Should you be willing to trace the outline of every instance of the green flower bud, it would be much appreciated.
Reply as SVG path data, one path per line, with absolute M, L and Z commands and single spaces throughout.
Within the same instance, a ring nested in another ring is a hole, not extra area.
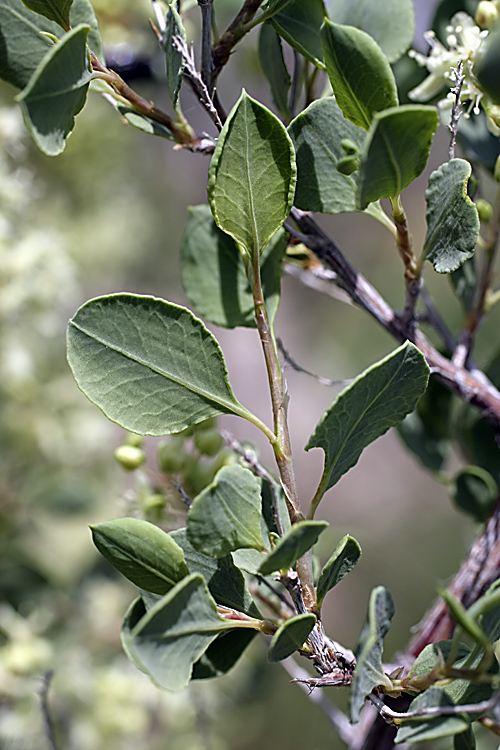
M 186 456 L 183 445 L 183 440 L 180 444 L 178 440 L 171 439 L 159 442 L 157 450 L 157 459 L 158 465 L 161 471 L 167 474 L 177 474 L 181 472 L 185 466 L 186 460 Z
M 499 20 L 499 10 L 495 3 L 488 0 L 481 0 L 477 7 L 475 15 L 475 22 L 480 28 L 489 29 Z
M 493 212 L 493 207 L 487 200 L 481 199 L 476 200 L 476 207 L 478 211 L 479 218 L 482 223 L 489 223 Z
M 133 433 L 128 433 L 125 438 L 124 443 L 125 445 L 140 448 L 142 448 L 143 442 L 143 436 Z
M 346 155 L 350 156 L 358 154 L 360 151 L 359 147 L 350 139 L 346 138 L 347 139 L 342 139 L 340 145 Z
M 208 456 L 215 456 L 223 446 L 223 439 L 218 430 L 212 428 L 195 434 L 194 441 L 194 445 L 201 454 Z
M 145 461 L 145 455 L 143 450 L 137 447 L 128 445 L 121 445 L 114 452 L 114 458 L 125 471 L 133 471 L 139 468 Z
M 360 164 L 360 160 L 358 156 L 353 155 L 344 157 L 338 160 L 336 166 L 337 171 L 347 176 L 351 175 L 354 172 L 359 169 Z

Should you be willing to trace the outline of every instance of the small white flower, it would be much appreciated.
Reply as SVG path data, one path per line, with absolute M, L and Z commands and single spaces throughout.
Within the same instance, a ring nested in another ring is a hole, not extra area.
M 431 99 L 440 93 L 444 87 L 454 87 L 456 80 L 456 69 L 460 60 L 463 64 L 463 73 L 464 79 L 460 96 L 461 102 L 471 102 L 464 116 L 469 116 L 470 112 L 479 113 L 481 105 L 486 114 L 488 127 L 494 135 L 500 135 L 500 107 L 493 104 L 480 88 L 474 76 L 474 66 L 478 49 L 488 34 L 488 29 L 481 30 L 470 16 L 462 11 L 453 16 L 447 30 L 446 47 L 437 39 L 433 31 L 425 32 L 424 37 L 432 48 L 427 56 L 412 50 L 408 54 L 429 71 L 428 77 L 408 94 L 410 99 L 421 102 Z M 442 121 L 449 122 L 449 115 L 455 99 L 455 93 L 449 92 L 445 99 L 438 103 Z

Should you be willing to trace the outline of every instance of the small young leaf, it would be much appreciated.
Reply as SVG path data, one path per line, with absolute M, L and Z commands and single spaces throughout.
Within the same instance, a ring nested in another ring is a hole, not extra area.
M 201 321 L 185 308 L 151 297 L 128 294 L 117 294 L 92 300 L 83 305 L 68 324 L 68 360 L 78 386 L 108 417 L 130 431 L 139 434 L 162 435 L 178 432 L 193 424 L 223 413 L 244 416 L 247 412 L 235 398 L 228 381 L 224 359 L 217 342 Z
M 470 723 L 460 715 L 443 715 L 435 717 L 418 717 L 404 720 L 396 735 L 395 743 L 428 741 L 461 733 L 468 729 Z M 408 709 L 412 711 L 433 707 L 450 707 L 455 704 L 443 688 L 432 686 L 423 693 L 417 696 Z
M 395 108 L 391 108 L 375 115 L 362 153 L 359 177 L 358 208 L 365 209 L 373 201 L 383 198 L 394 198 L 417 177 L 421 174 L 426 164 L 433 136 L 438 124 L 438 115 L 435 107 L 420 105 L 406 105 Z
M 381 111 L 398 105 L 398 99 L 396 82 L 389 64 L 381 49 L 370 35 L 351 26 L 345 26 L 325 21 L 321 31 L 321 40 L 327 71 L 337 102 L 345 117 L 358 126 L 368 130 L 375 114 Z
M 122 518 L 114 521 L 104 522 L 91 527 L 93 541 L 100 553 L 122 574 L 140 588 L 156 594 L 164 594 L 189 573 L 182 550 L 170 536 L 153 524 L 134 518 Z
M 286 659 L 302 647 L 313 628 L 316 623 L 316 618 L 314 614 L 309 613 L 297 615 L 291 618 L 282 623 L 272 638 L 268 653 L 268 658 L 269 662 L 278 662 Z
M 402 420 L 414 407 L 427 386 L 429 369 L 423 356 L 413 344 L 407 342 L 395 351 L 360 375 L 352 384 L 342 391 L 320 421 L 306 446 L 306 451 L 319 446 L 325 453 L 325 466 L 321 484 L 323 493 L 335 485 L 341 476 L 356 464 L 364 448 Z
M 271 22 L 278 33 L 289 45 L 317 67 L 324 69 L 324 65 L 320 37 L 320 29 L 327 15 L 323 0 L 295 0 L 271 18 Z
M 451 273 L 473 256 L 479 235 L 480 223 L 476 206 L 467 195 L 467 185 L 471 172 L 471 166 L 467 161 L 457 158 L 443 164 L 430 175 L 428 188 L 425 194 L 427 205 L 427 232 L 424 245 L 425 256 L 431 262 L 438 273 Z
M 192 680 L 207 679 L 221 676 L 227 673 L 236 663 L 256 635 L 256 631 L 247 629 L 233 629 L 221 633 L 210 645 L 193 667 Z
M 366 698 L 374 688 L 381 685 L 391 688 L 391 681 L 384 673 L 382 663 L 383 645 L 384 639 L 390 629 L 392 618 L 394 614 L 394 605 L 391 595 L 382 585 L 371 591 L 367 620 L 361 634 L 356 650 L 356 666 L 353 676 L 351 699 L 351 719 L 353 723 L 357 722 Z
M 218 614 L 216 606 L 201 575 L 195 574 L 184 579 L 172 589 L 147 612 L 136 602 L 126 615 L 122 631 L 122 643 L 125 651 L 136 666 L 148 675 L 156 685 L 166 690 L 177 692 L 186 687 L 191 677 L 193 666 L 221 632 L 231 628 L 230 621 L 225 621 Z
M 492 648 L 489 640 L 475 620 L 468 612 L 459 600 L 455 598 L 451 592 L 443 588 L 440 592 L 447 605 L 454 620 L 477 644 L 486 649 Z
M 123 103 L 117 102 L 114 106 L 124 119 L 132 126 L 150 135 L 153 135 L 165 138 L 169 140 L 175 140 L 170 130 L 165 126 L 149 118 Z
M 182 77 L 184 69 L 184 59 L 181 52 L 175 47 L 173 41 L 174 37 L 178 37 L 186 43 L 186 34 L 182 20 L 173 3 L 168 5 L 166 17 L 166 25 L 162 35 L 161 43 L 165 54 L 166 64 L 166 70 L 168 89 L 170 98 L 174 106 L 177 102 L 182 81 Z
M 81 25 L 72 30 L 48 51 L 26 87 L 16 98 L 20 103 L 27 128 L 40 149 L 49 156 L 57 155 L 64 150 L 66 137 L 70 134 L 74 126 L 75 117 L 84 106 L 91 77 L 86 41 L 91 27 Z
M 206 582 L 210 592 L 217 603 L 237 610 L 250 616 L 260 618 L 261 616 L 248 589 L 241 570 L 235 566 L 231 555 L 216 559 L 203 554 L 194 549 L 187 537 L 187 531 L 185 527 L 171 532 L 169 536 L 183 549 L 186 564 L 190 573 L 200 573 Z
M 285 121 L 289 121 L 291 117 L 288 98 L 291 84 L 291 78 L 284 60 L 281 39 L 271 24 L 265 22 L 261 27 L 259 38 L 259 58 L 261 65 L 262 71 L 269 83 L 273 101 L 279 113 Z
M 338 24 L 353 26 L 366 32 L 375 40 L 382 50 L 389 62 L 394 63 L 400 58 L 412 43 L 415 31 L 415 14 L 412 0 L 384 0 L 384 2 L 375 2 L 371 0 L 335 0 L 330 9 L 330 19 Z
M 498 485 L 489 472 L 479 466 L 466 466 L 454 477 L 449 489 L 451 497 L 459 509 L 473 517 L 477 522 L 484 523 L 489 518 L 497 500 L 499 493 Z
M 269 575 L 275 571 L 288 569 L 312 547 L 317 541 L 320 535 L 329 524 L 324 521 L 305 521 L 292 525 L 290 528 L 266 557 L 260 566 L 259 573 L 264 576 Z
M 250 471 L 238 465 L 223 467 L 217 474 L 213 483 L 205 489 L 195 498 L 187 516 L 187 532 L 188 538 L 193 547 L 204 554 L 219 558 L 227 555 L 233 550 L 243 548 L 264 549 L 260 527 L 261 507 L 261 483 Z
M 350 535 L 345 535 L 338 544 L 333 553 L 323 568 L 320 575 L 317 588 L 317 605 L 320 607 L 327 592 L 339 583 L 354 567 L 360 558 L 361 552 L 361 548 L 358 542 Z
M 60 25 L 65 31 L 69 31 L 70 27 L 70 10 L 73 0 L 23 0 L 24 4 L 31 10 Z
M 282 226 L 292 206 L 295 188 L 296 172 L 293 144 L 281 122 L 266 108 L 251 98 L 244 91 L 230 114 L 219 137 L 209 170 L 208 192 L 209 202 L 217 225 L 238 242 L 252 258 L 261 254 L 270 240 Z
M 185 293 L 191 305 L 207 321 L 226 328 L 242 327 L 255 327 L 254 300 L 240 251 L 232 238 L 220 230 L 215 223 L 208 205 L 204 204 L 189 208 L 189 216 L 185 227 L 180 250 L 182 281 Z M 286 235 L 281 229 L 271 240 L 263 253 L 261 261 L 261 279 L 269 318 L 273 319 L 279 304 L 282 259 L 286 250 Z

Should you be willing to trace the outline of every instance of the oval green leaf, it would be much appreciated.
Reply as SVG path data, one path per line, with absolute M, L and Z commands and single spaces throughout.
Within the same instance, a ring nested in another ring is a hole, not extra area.
M 16 98 L 20 103 L 26 125 L 37 145 L 45 154 L 53 156 L 63 152 L 65 145 L 65 139 L 72 132 L 75 117 L 85 104 L 88 89 L 92 76 L 90 68 L 86 41 L 90 30 L 89 26 L 79 26 L 63 37 L 61 41 L 54 45 L 45 56 L 26 87 Z
M 287 123 L 291 119 L 291 115 L 289 105 L 289 94 L 291 83 L 291 78 L 284 59 L 281 39 L 273 27 L 270 23 L 264 23 L 261 27 L 259 38 L 259 58 L 263 74 L 269 83 L 274 104 L 279 113 Z
M 320 29 L 327 15 L 323 0 L 295 0 L 274 16 L 271 22 L 278 33 L 289 45 L 317 67 L 324 69 L 324 65 L 320 37 Z
M 216 340 L 199 319 L 186 309 L 153 297 L 127 294 L 117 294 L 91 300 L 79 309 L 68 325 L 67 344 L 68 361 L 79 388 L 112 420 L 128 430 L 139 434 L 164 435 L 181 431 L 190 425 L 220 414 L 235 414 L 243 417 L 248 413 L 235 398 L 228 381 L 224 358 Z
M 133 518 L 123 518 L 91 526 L 93 541 L 100 553 L 121 573 L 138 587 L 156 594 L 164 594 L 189 573 L 181 547 L 165 532 L 149 522 Z
M 220 230 L 215 223 L 208 205 L 191 206 L 180 247 L 182 281 L 185 293 L 191 305 L 207 321 L 226 328 L 245 327 L 255 327 L 253 294 L 247 276 L 241 253 L 232 237 Z M 281 229 L 271 240 L 263 253 L 261 261 L 261 279 L 269 318 L 273 319 L 279 305 L 282 260 L 286 250 L 286 235 Z
M 185 65 L 182 53 L 174 46 L 173 41 L 174 37 L 178 37 L 187 43 L 186 33 L 180 16 L 173 4 L 169 4 L 166 15 L 166 23 L 165 28 L 162 33 L 161 43 L 165 56 L 167 82 L 170 99 L 175 107 L 177 102 L 182 81 L 182 77 Z
M 345 26 L 325 21 L 321 31 L 321 41 L 328 75 L 338 104 L 346 118 L 356 125 L 368 130 L 375 113 L 398 105 L 397 85 L 389 64 L 381 49 L 370 35 L 351 26 Z
M 421 105 L 405 105 L 387 110 L 375 115 L 362 153 L 359 177 L 358 208 L 365 209 L 373 201 L 383 198 L 395 198 L 424 170 L 427 161 L 433 136 L 438 124 L 437 108 Z
M 402 420 L 416 405 L 419 398 L 426 389 L 429 375 L 429 369 L 421 352 L 411 342 L 407 342 L 363 373 L 339 395 L 321 419 L 307 445 L 306 451 L 318 446 L 325 451 L 325 467 L 317 497 L 321 497 L 328 489 L 334 486 L 341 476 L 356 464 L 364 448 Z
M 428 741 L 461 733 L 468 729 L 470 723 L 461 715 L 450 716 L 446 715 L 434 717 L 423 717 L 404 720 L 396 735 L 396 743 Z M 433 707 L 451 707 L 455 705 L 454 701 L 450 698 L 444 688 L 432 686 L 410 703 L 410 710 L 414 711 Z
M 480 223 L 477 208 L 467 194 L 467 185 L 472 169 L 468 161 L 457 158 L 443 164 L 430 175 L 428 188 L 425 194 L 427 205 L 426 219 L 428 227 L 423 250 L 426 258 L 431 262 L 438 273 L 450 273 L 457 270 L 464 262 L 473 256 L 479 236 Z
M 366 32 L 377 42 L 389 62 L 396 62 L 412 43 L 415 32 L 415 13 L 412 0 L 384 0 L 384 2 L 374 2 L 374 0 L 335 0 L 330 10 L 330 19 L 338 24 L 353 26 Z
M 316 622 L 316 616 L 310 613 L 295 616 L 285 621 L 278 629 L 272 637 L 268 653 L 268 658 L 269 662 L 278 662 L 284 660 L 303 647 Z
M 69 31 L 70 27 L 70 11 L 73 0 L 23 0 L 24 4 L 31 10 L 60 25 L 65 31 Z
M 276 571 L 289 569 L 299 559 L 316 543 L 320 535 L 327 527 L 328 523 L 324 521 L 305 521 L 292 525 L 290 528 L 278 542 L 271 552 L 266 557 L 259 569 L 260 574 L 266 576 Z
M 209 202 L 217 225 L 234 239 L 252 258 L 261 254 L 270 240 L 282 226 L 292 206 L 295 188 L 296 172 L 293 144 L 281 122 L 266 108 L 251 98 L 244 91 L 230 114 L 220 135 L 209 170 L 208 192 Z
M 356 539 L 349 535 L 345 535 L 339 543 L 331 556 L 323 568 L 320 575 L 317 588 L 317 605 L 320 607 L 327 592 L 339 583 L 356 565 L 361 555 L 361 548 Z
M 264 547 L 261 535 L 261 482 L 248 470 L 238 465 L 223 467 L 217 474 L 213 483 L 206 488 L 195 498 L 187 516 L 187 535 L 190 542 L 196 550 L 210 556 L 218 558 L 228 555 L 231 551 L 243 548 L 262 550 Z
M 214 640 L 193 667 L 192 680 L 207 679 L 221 676 L 227 673 L 235 664 L 257 634 L 255 630 L 245 629 L 233 629 L 222 633 Z

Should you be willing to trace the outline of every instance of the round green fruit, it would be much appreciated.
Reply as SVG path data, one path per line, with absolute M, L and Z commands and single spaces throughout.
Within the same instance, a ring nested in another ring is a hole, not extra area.
M 194 445 L 201 454 L 208 456 L 213 456 L 217 454 L 222 447 L 224 443 L 223 439 L 218 430 L 211 428 L 195 434 L 194 441 Z
M 181 472 L 185 465 L 186 455 L 184 451 L 183 443 L 179 443 L 178 441 L 167 440 L 159 443 L 157 451 L 157 457 L 158 465 L 161 471 L 167 474 L 177 474 Z
M 121 445 L 114 452 L 114 457 L 121 467 L 127 471 L 133 471 L 139 468 L 145 461 L 145 455 L 143 450 L 137 447 L 126 445 Z

